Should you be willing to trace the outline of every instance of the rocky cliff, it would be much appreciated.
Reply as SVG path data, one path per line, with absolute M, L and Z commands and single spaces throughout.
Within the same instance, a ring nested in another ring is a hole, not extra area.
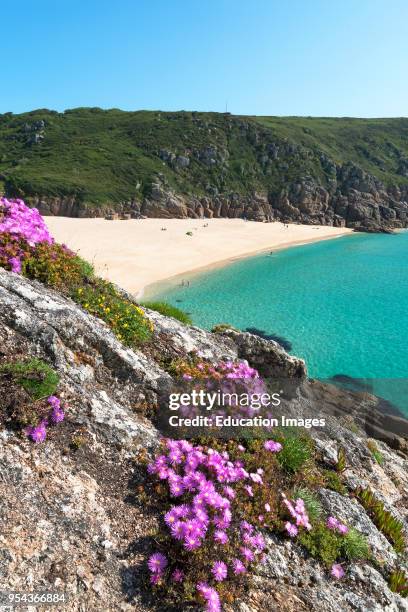
M 366 537 L 376 563 L 352 562 L 344 579 L 336 582 L 296 541 L 267 533 L 267 554 L 244 598 L 224 609 L 242 612 L 295 610 L 326 611 L 376 610 L 399 611 L 408 610 L 407 601 L 389 589 L 389 573 L 406 565 L 405 554 L 399 555 L 355 494 L 359 488 L 371 487 L 385 508 L 407 528 L 408 467 L 405 440 L 408 436 L 406 422 L 393 416 L 389 427 L 375 397 L 355 394 L 308 380 L 304 362 L 288 355 L 277 343 L 231 330 L 215 335 L 150 311 L 146 314 L 154 323 L 154 342 L 142 350 L 125 348 L 103 322 L 87 314 L 69 299 L 37 283 L 0 269 L 0 364 L 21 354 L 39 357 L 56 369 L 61 379 L 59 395 L 68 404 L 67 417 L 43 444 L 35 445 L 8 426 L 0 432 L 0 514 L 3 526 L 0 535 L 0 587 L 18 591 L 66 591 L 69 600 L 60 610 L 167 610 L 145 584 L 145 563 L 153 542 L 151 535 L 160 517 L 147 509 L 136 493 L 146 474 L 140 461 L 141 451 L 151 454 L 159 444 L 159 435 L 143 406 L 156 404 L 159 393 L 171 383 L 172 373 L 163 365 L 170 359 L 181 359 L 193 351 L 210 360 L 245 359 L 267 377 L 285 377 L 293 392 L 283 409 L 287 415 L 327 417 L 327 427 L 311 432 L 322 466 L 333 467 L 346 450 L 342 492 L 323 487 L 317 492 L 326 511 L 357 527 Z M 380 466 L 367 446 L 367 432 L 377 438 L 377 447 L 383 459 Z
M 247 117 L 227 114 L 184 112 L 177 113 L 104 111 L 97 108 L 69 110 L 63 113 L 41 110 L 21 115 L 0 115 L 0 188 L 10 197 L 23 197 L 44 214 L 75 216 L 100 216 L 117 213 L 153 217 L 243 217 L 258 221 L 278 220 L 314 224 L 344 225 L 358 229 L 376 231 L 408 226 L 408 119 L 350 119 Z

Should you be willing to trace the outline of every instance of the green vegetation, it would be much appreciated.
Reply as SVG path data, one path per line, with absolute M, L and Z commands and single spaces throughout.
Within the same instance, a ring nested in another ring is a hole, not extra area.
M 369 549 L 368 544 L 364 536 L 354 529 L 350 529 L 346 535 L 341 535 L 330 529 L 323 523 L 323 522 L 319 522 L 311 531 L 303 531 L 300 533 L 299 540 L 309 553 L 313 557 L 322 562 L 325 566 L 329 567 L 338 560 L 345 559 L 352 561 L 361 559 L 365 559 L 369 557 Z
M 66 291 L 80 285 L 86 280 L 92 278 L 93 274 L 93 270 L 92 266 L 60 244 L 55 244 L 42 243 L 37 245 L 30 255 L 23 263 L 23 274 L 29 278 L 40 282 L 55 289 L 62 291 Z
M 152 182 L 160 172 L 163 181 L 178 192 L 205 196 L 216 191 L 249 194 L 255 190 L 277 193 L 289 182 L 308 175 L 327 187 L 335 174 L 335 164 L 354 163 L 386 183 L 407 184 L 406 161 L 408 157 L 408 119 L 369 119 L 290 117 L 256 117 L 211 113 L 185 112 L 125 112 L 117 109 L 77 108 L 63 113 L 42 109 L 18 115 L 7 113 L 0 116 L 0 184 L 9 196 L 35 197 L 40 195 L 52 197 L 73 196 L 77 202 L 93 206 L 109 205 L 133 199 L 140 200 L 150 192 Z
M 84 285 L 74 290 L 72 298 L 91 314 L 103 320 L 115 333 L 118 339 L 123 343 L 129 346 L 136 346 L 150 339 L 153 327 L 150 321 L 146 318 L 142 309 L 125 298 L 118 292 L 112 284 L 107 281 L 100 279 L 95 279 L 93 283 L 88 285 Z
M 324 486 L 329 489 L 333 490 L 342 495 L 347 495 L 347 490 L 342 481 L 341 476 L 337 472 L 330 470 L 323 469 L 322 474 L 324 481 Z
M 346 455 L 344 447 L 340 447 L 338 453 L 338 457 L 337 462 L 335 467 L 336 467 L 337 472 L 342 472 L 346 469 L 347 465 Z
M 342 550 L 345 557 L 350 561 L 362 559 L 365 559 L 369 557 L 369 547 L 366 539 L 360 532 L 353 528 L 351 528 L 346 535 L 343 536 L 342 545 Z
M 40 359 L 33 358 L 27 360 L 8 363 L 0 366 L 0 373 L 5 374 L 9 374 L 15 383 L 22 387 L 30 396 L 32 400 L 36 401 L 45 398 L 54 394 L 59 383 L 59 378 L 57 374 L 53 369 Z
M 355 493 L 357 498 L 371 517 L 377 527 L 391 543 L 397 553 L 402 553 L 406 550 L 406 546 L 403 523 L 397 519 L 386 509 L 381 501 L 376 498 L 372 491 L 368 488 L 364 489 L 360 488 Z
M 142 306 L 155 311 L 165 316 L 172 317 L 176 319 L 182 323 L 188 325 L 192 325 L 192 320 L 190 316 L 186 313 L 180 309 L 169 304 L 165 302 L 145 302 L 141 304 Z
M 377 445 L 375 441 L 371 439 L 367 441 L 367 446 L 376 462 L 381 466 L 382 466 L 384 462 L 384 458 Z
M 313 523 L 317 522 L 320 518 L 323 512 L 321 504 L 316 494 L 312 491 L 304 487 L 295 487 L 292 495 L 294 499 L 300 498 L 304 501 L 305 507 L 310 520 Z
M 288 430 L 284 432 L 286 433 L 275 436 L 276 441 L 283 443 L 283 448 L 277 455 L 278 462 L 284 470 L 291 473 L 295 473 L 306 467 L 312 458 L 314 448 L 312 439 L 306 434 L 298 432 L 294 430 Z
M 408 597 L 408 579 L 406 574 L 404 570 L 400 569 L 391 573 L 389 577 L 389 584 L 390 590 L 397 593 L 403 597 Z
M 92 266 L 62 245 L 57 244 L 39 243 L 34 249 L 28 250 L 22 266 L 22 274 L 27 277 L 38 281 L 69 296 L 91 314 L 103 320 L 112 330 L 120 341 L 129 346 L 138 346 L 150 339 L 153 328 L 152 324 L 146 317 L 142 309 L 122 295 L 117 290 L 113 284 L 95 276 Z M 24 240 L 18 244 L 25 245 Z

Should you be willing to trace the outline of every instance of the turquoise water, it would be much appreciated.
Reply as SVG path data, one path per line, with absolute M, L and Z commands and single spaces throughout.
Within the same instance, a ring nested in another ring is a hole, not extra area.
M 291 353 L 300 356 L 306 360 L 310 376 L 321 379 L 328 379 L 339 374 L 361 379 L 369 379 L 375 392 L 396 404 L 408 414 L 408 231 L 394 235 L 356 235 L 278 251 L 272 255 L 262 255 L 235 262 L 225 267 L 190 277 L 190 287 L 168 286 L 154 297 L 164 299 L 190 313 L 195 324 L 207 328 L 221 322 L 227 322 L 241 329 L 256 328 L 268 334 L 280 336 L 291 343 Z

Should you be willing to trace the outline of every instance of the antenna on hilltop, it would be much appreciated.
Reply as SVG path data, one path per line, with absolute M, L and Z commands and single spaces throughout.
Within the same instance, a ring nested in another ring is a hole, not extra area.
M 228 111 L 228 100 L 227 98 L 225 105 L 225 113 L 229 112 Z

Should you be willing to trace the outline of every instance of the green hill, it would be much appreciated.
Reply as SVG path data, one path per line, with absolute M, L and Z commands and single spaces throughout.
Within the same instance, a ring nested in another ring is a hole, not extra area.
M 364 193 L 362 182 L 372 184 L 368 192 L 401 189 L 404 197 L 408 186 L 408 119 L 375 119 L 275 117 L 250 117 L 216 113 L 102 110 L 98 108 L 79 108 L 60 113 L 43 109 L 17 115 L 7 113 L 0 116 L 0 190 L 11 196 L 18 196 L 34 201 L 50 198 L 70 198 L 91 214 L 95 211 L 149 198 L 157 181 L 169 192 L 179 195 L 211 198 L 235 195 L 250 198 L 255 192 L 263 194 L 273 205 L 286 189 L 291 206 L 298 206 L 290 192 L 297 183 L 306 183 L 314 189 L 321 187 L 328 192 L 330 201 L 353 187 Z M 292 216 L 289 207 L 283 215 Z M 403 196 L 392 196 L 399 202 Z M 356 184 L 356 172 L 360 183 Z

